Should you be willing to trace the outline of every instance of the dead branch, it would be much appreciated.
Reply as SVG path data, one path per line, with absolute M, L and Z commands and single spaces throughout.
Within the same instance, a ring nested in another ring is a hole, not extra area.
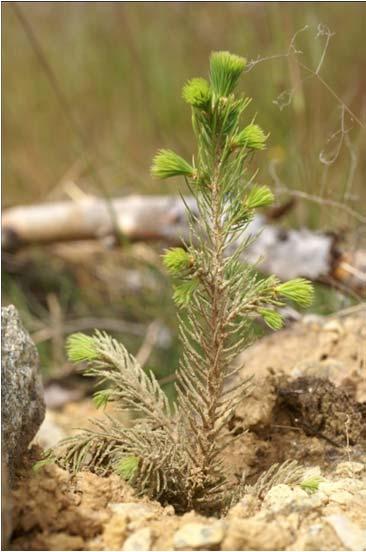
M 161 241 L 167 244 L 178 244 L 187 236 L 188 230 L 184 204 L 179 196 L 142 196 L 135 195 L 122 198 L 117 198 L 111 201 L 115 216 L 115 221 L 111 222 L 110 207 L 103 199 L 88 196 L 77 201 L 68 201 L 13 208 L 4 211 L 2 219 L 2 242 L 4 250 L 13 251 L 28 245 L 92 239 L 101 241 L 114 235 L 114 222 L 117 223 L 119 233 L 129 241 Z M 339 248 L 334 235 L 302 229 L 298 230 L 287 230 L 270 223 L 267 216 L 257 215 L 240 239 L 244 240 L 251 236 L 257 235 L 257 239 L 246 249 L 244 261 L 257 265 L 262 272 L 274 274 L 284 280 L 299 276 L 328 283 L 335 281 L 357 294 L 364 294 L 366 290 L 366 252 L 358 250 L 354 254 L 342 252 Z M 185 199 L 193 211 L 196 207 L 191 197 Z

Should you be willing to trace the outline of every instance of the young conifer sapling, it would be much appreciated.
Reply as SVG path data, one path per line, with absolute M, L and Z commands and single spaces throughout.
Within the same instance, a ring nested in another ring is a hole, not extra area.
M 182 353 L 176 384 L 176 402 L 171 406 L 152 372 L 146 373 L 120 343 L 98 330 L 93 336 L 74 334 L 68 339 L 68 351 L 71 361 L 88 363 L 84 373 L 95 378 L 106 387 L 95 394 L 98 407 L 114 401 L 122 410 L 133 411 L 136 416 L 134 426 L 127 428 L 111 416 L 95 422 L 93 427 L 68 440 L 59 461 L 73 471 L 85 468 L 104 473 L 113 470 L 127 480 L 141 493 L 174 505 L 178 512 L 193 508 L 204 513 L 218 513 L 226 507 L 234 494 L 225 461 L 225 449 L 233 440 L 227 424 L 239 403 L 247 397 L 254 383 L 248 379 L 240 379 L 233 369 L 233 362 L 246 345 L 253 318 L 261 316 L 271 329 L 280 329 L 284 321 L 277 309 L 288 299 L 305 308 L 312 301 L 312 287 L 306 280 L 299 278 L 282 284 L 276 277 L 259 277 L 254 269 L 241 261 L 249 241 L 241 239 L 257 209 L 271 205 L 273 197 L 269 187 L 256 185 L 248 173 L 247 164 L 255 152 L 265 148 L 267 136 L 254 121 L 242 127 L 241 118 L 251 100 L 233 94 L 245 66 L 245 59 L 226 52 L 215 52 L 211 54 L 209 80 L 194 78 L 183 87 L 183 99 L 191 106 L 193 129 L 197 143 L 196 153 L 190 163 L 171 150 L 161 149 L 153 159 L 152 174 L 158 178 L 183 177 L 189 191 L 196 199 L 196 209 L 186 206 L 190 235 L 183 247 L 170 248 L 164 255 L 164 264 L 174 281 L 174 299 L 177 305 Z

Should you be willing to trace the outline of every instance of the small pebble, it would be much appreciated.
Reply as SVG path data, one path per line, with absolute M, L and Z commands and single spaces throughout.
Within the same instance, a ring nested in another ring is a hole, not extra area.
M 129 536 L 124 543 L 122 550 L 124 551 L 128 551 L 132 552 L 137 551 L 148 551 L 151 549 L 152 539 L 152 530 L 148 526 L 144 528 L 140 529 Z
M 152 508 L 146 504 L 138 503 L 112 503 L 108 505 L 114 514 L 124 516 L 131 521 L 144 519 L 145 520 L 150 519 L 154 516 L 154 512 Z
M 366 530 L 357 526 L 346 517 L 342 515 L 330 515 L 325 518 L 331 526 L 346 549 L 354 551 L 366 550 Z
M 212 524 L 208 525 L 197 523 L 189 523 L 183 526 L 175 533 L 173 541 L 175 550 L 206 549 L 212 546 L 220 544 L 224 537 L 225 531 L 225 524 L 221 521 L 217 521 Z
M 345 477 L 352 477 L 352 475 L 359 474 L 365 469 L 366 469 L 366 465 L 362 463 L 358 462 L 348 462 L 350 461 L 339 463 L 336 469 L 336 474 Z
M 337 492 L 341 492 L 345 491 L 351 493 L 356 493 L 365 488 L 365 483 L 357 479 L 348 478 L 344 478 L 336 481 L 324 481 L 319 484 L 319 491 L 329 496 L 330 496 Z
M 339 504 L 344 505 L 348 504 L 353 499 L 353 495 L 350 492 L 346 491 L 339 491 L 332 493 L 329 497 L 329 501 L 335 502 Z
M 343 328 L 341 324 L 338 320 L 334 319 L 331 320 L 325 324 L 324 323 L 323 329 L 326 331 L 338 333 L 340 335 L 342 335 L 344 332 Z

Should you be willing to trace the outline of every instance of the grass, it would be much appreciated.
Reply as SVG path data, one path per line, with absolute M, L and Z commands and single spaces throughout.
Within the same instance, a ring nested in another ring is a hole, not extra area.
M 70 179 L 87 192 L 101 193 L 92 175 L 97 171 L 111 195 L 135 193 L 177 193 L 178 185 L 150 180 L 149 169 L 154 151 L 168 145 L 183 155 L 191 151 L 192 134 L 184 102 L 179 99 L 183 83 L 191 76 L 205 74 L 207 57 L 212 50 L 225 49 L 251 59 L 276 57 L 259 62 L 244 77 L 246 94 L 255 97 L 261 127 L 270 132 L 269 149 L 258 158 L 259 182 L 273 186 L 275 176 L 288 187 L 334 200 L 360 211 L 366 203 L 365 170 L 365 132 L 346 112 L 343 121 L 346 133 L 337 134 L 328 143 L 328 137 L 340 130 L 342 109 L 332 94 L 336 93 L 358 117 L 365 120 L 364 81 L 366 18 L 363 3 L 174 3 L 101 3 L 19 3 L 21 10 L 41 47 L 46 61 L 53 71 L 87 143 L 82 143 L 65 109 L 61 105 L 11 3 L 2 3 L 3 89 L 3 207 L 61 198 Z M 5 301 L 12 301 L 20 307 L 30 327 L 48 316 L 45 296 L 55 292 L 66 317 L 90 314 L 147 322 L 157 317 L 164 320 L 174 333 L 175 323 L 167 292 L 162 286 L 157 293 L 145 288 L 139 294 L 122 293 L 118 298 L 92 278 L 88 289 L 62 266 L 48 266 L 46 257 L 35 274 L 9 275 L 5 280 Z M 351 235 L 361 224 L 341 210 L 301 201 L 288 219 L 288 224 L 339 231 Z M 317 312 L 330 312 L 343 304 L 337 293 L 319 288 L 316 306 Z M 318 33 L 319 25 L 326 25 L 333 33 L 319 75 L 331 88 L 331 93 L 323 83 L 298 65 L 298 61 L 316 70 L 328 37 Z M 151 357 L 149 366 L 160 367 L 177 361 L 176 341 L 171 347 Z M 306 25 L 310 27 L 297 35 L 296 46 L 303 51 L 302 55 L 286 57 L 291 38 Z M 281 109 L 274 103 L 283 91 L 294 89 L 292 103 Z M 322 150 L 329 158 L 338 146 L 340 137 L 343 143 L 329 167 L 318 161 Z M 41 344 L 44 365 L 48 363 L 52 353 L 49 344 Z M 134 353 L 142 340 L 123 335 Z M 125 263 L 133 268 L 137 265 L 133 253 Z
M 179 100 L 182 85 L 189 75 L 204 73 L 207 56 L 213 49 L 227 49 L 244 55 L 249 59 L 285 53 L 295 32 L 308 24 L 310 29 L 299 34 L 296 43 L 304 52 L 298 59 L 315 69 L 324 48 L 326 36 L 316 36 L 319 23 L 326 25 L 337 34 L 332 38 L 321 71 L 322 76 L 360 117 L 363 109 L 362 74 L 366 56 L 363 45 L 366 26 L 362 4 L 306 4 L 202 3 L 94 3 L 20 4 L 22 11 L 33 30 L 78 122 L 87 136 L 96 167 L 101 173 L 111 193 L 122 194 L 136 191 L 161 193 L 167 186 L 150 180 L 148 170 L 153 152 L 167 143 L 168 136 L 175 136 L 176 146 L 183 154 L 189 152 L 192 138 L 183 102 Z M 83 148 L 60 105 L 10 3 L 3 5 L 4 134 L 4 197 L 5 205 L 42 200 L 70 173 L 89 190 L 92 184 Z M 271 132 L 270 147 L 261 166 L 263 179 L 268 179 L 268 162 L 277 159 L 283 181 L 291 187 L 319 193 L 322 184 L 324 166 L 318 162 L 319 153 L 326 145 L 328 136 L 339 127 L 339 110 L 337 103 L 317 79 L 301 81 L 308 74 L 298 67 L 295 59 L 284 57 L 261 62 L 245 76 L 245 89 L 248 94 L 256 97 L 261 124 Z M 324 193 L 343 201 L 349 167 L 348 149 L 344 147 L 333 166 L 329 168 Z M 294 87 L 296 91 L 291 105 L 281 111 L 273 102 L 281 92 Z M 360 155 L 352 190 L 355 195 L 362 189 L 362 174 L 366 167 L 365 157 Z M 356 153 L 365 143 L 365 136 L 354 123 L 349 135 Z M 305 208 L 299 215 L 301 222 L 313 223 Z M 332 225 L 339 216 L 329 214 L 328 224 Z

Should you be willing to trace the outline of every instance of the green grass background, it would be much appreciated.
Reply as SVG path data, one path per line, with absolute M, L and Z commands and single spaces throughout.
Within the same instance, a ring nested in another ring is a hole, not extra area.
M 226 49 L 250 59 L 266 58 L 243 76 L 240 89 L 254 99 L 248 111 L 248 120 L 256 115 L 257 121 L 270 135 L 269 148 L 257 157 L 253 169 L 259 168 L 258 181 L 274 185 L 270 172 L 275 160 L 279 178 L 290 188 L 332 199 L 366 214 L 366 149 L 365 130 L 347 114 L 344 119 L 344 135 L 338 155 L 329 167 L 319 162 L 319 155 L 324 149 L 329 155 L 337 149 L 342 109 L 334 94 L 338 95 L 361 120 L 366 120 L 366 9 L 363 3 L 342 2 L 338 3 L 171 2 L 17 3 L 42 50 L 44 59 L 56 77 L 59 89 L 68 102 L 73 117 L 87 140 L 82 144 L 68 113 L 60 104 L 48 77 L 11 3 L 2 3 L 3 151 L 3 207 L 55 199 L 62 196 L 65 183 L 70 179 L 87 192 L 100 193 L 93 176 L 98 172 L 110 194 L 117 196 L 132 193 L 176 193 L 179 185 L 155 182 L 148 173 L 152 157 L 159 147 L 170 147 L 187 156 L 192 154 L 192 135 L 189 110 L 181 98 L 182 85 L 189 77 L 206 76 L 210 51 Z M 35 320 L 46 320 L 47 304 L 34 289 L 57 294 L 65 317 L 91 313 L 147 322 L 158 317 L 174 328 L 174 318 L 169 301 L 167 281 L 153 298 L 151 292 L 110 298 L 95 288 L 87 293 L 58 265 L 54 266 L 39 253 L 38 262 L 26 276 L 5 273 L 4 302 L 12 301 L 20 307 L 32 329 Z M 341 210 L 305 202 L 299 203 L 287 223 L 362 235 L 360 224 Z M 326 85 L 298 65 L 299 61 L 315 71 L 327 40 L 319 25 L 327 26 L 333 34 L 320 71 Z M 326 313 L 340 306 L 340 301 L 327 291 L 319 289 L 316 310 Z M 152 365 L 176 364 L 176 343 L 173 339 L 172 348 L 151 360 Z M 292 88 L 294 92 L 291 104 L 280 110 L 274 101 L 283 92 Z M 294 34 L 305 26 L 309 27 L 298 35 L 296 45 L 302 55 L 285 57 Z M 45 365 L 49 363 L 50 348 L 47 343 L 40 347 Z M 123 336 L 135 351 L 141 343 L 130 336 Z

